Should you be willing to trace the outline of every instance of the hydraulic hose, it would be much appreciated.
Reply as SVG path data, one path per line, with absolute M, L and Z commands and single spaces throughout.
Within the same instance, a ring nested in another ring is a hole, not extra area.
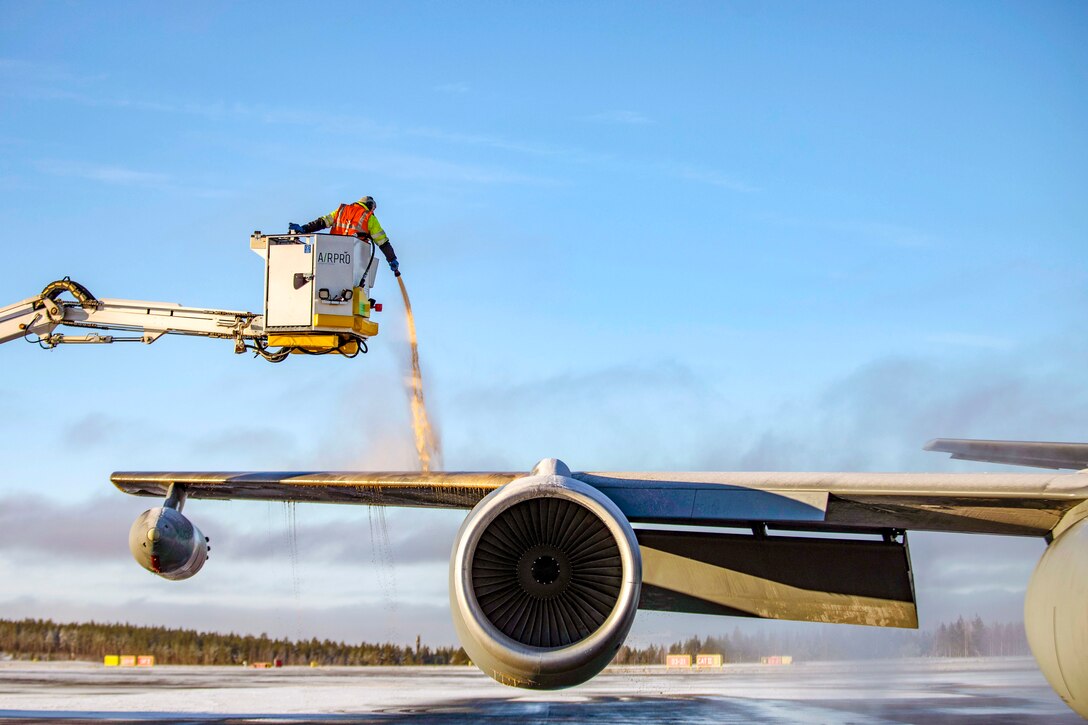
M 363 276 L 358 286 L 365 287 L 365 281 L 369 273 L 371 266 L 376 255 L 376 245 L 371 241 L 369 243 L 370 249 L 370 257 L 366 266 L 363 272 Z
M 43 290 L 40 296 L 54 301 L 64 292 L 68 292 L 84 307 L 92 307 L 96 305 L 97 299 L 88 289 L 81 284 L 70 279 L 67 275 L 65 278 L 53 282 L 47 285 Z

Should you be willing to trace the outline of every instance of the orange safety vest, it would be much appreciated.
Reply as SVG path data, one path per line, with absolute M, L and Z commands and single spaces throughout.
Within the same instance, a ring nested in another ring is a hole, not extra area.
M 338 208 L 334 222 L 330 230 L 330 234 L 347 236 L 356 235 L 365 237 L 369 236 L 368 227 L 368 222 L 373 212 L 365 206 L 357 204 L 343 204 Z

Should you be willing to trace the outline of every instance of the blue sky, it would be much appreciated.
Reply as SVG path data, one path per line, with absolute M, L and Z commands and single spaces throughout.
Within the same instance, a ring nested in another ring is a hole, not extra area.
M 1088 12 L 1082 3 L 788 4 L 729 3 L 367 4 L 0 3 L 0 212 L 9 235 L 0 250 L 0 304 L 32 296 L 51 280 L 70 274 L 100 296 L 259 310 L 262 269 L 246 245 L 251 230 L 277 231 L 365 194 L 374 194 L 413 295 L 427 385 L 450 468 L 528 468 L 542 456 L 561 456 L 575 469 L 739 469 L 977 470 L 918 451 L 934 435 L 1086 440 L 1083 322 L 1088 295 L 1088 93 Z M 0 515 L 9 522 L 64 521 L 64 536 L 45 522 L 26 540 L 0 535 L 1 613 L 154 619 L 181 606 L 187 623 L 354 637 L 410 636 L 417 621 L 432 638 L 450 640 L 443 562 L 458 516 L 389 511 L 393 537 L 385 562 L 372 545 L 367 511 L 300 507 L 300 564 L 257 555 L 284 541 L 282 509 L 270 505 L 196 504 L 188 511 L 222 546 L 209 569 L 183 585 L 153 580 L 125 559 L 124 536 L 143 503 L 111 494 L 107 474 L 120 468 L 408 468 L 413 460 L 403 388 L 403 314 L 388 275 L 374 291 L 386 304 L 382 330 L 365 359 L 293 359 L 279 367 L 232 354 L 229 343 L 172 338 L 145 346 L 41 350 L 15 343 L 0 350 Z M 914 548 L 924 618 L 977 611 L 1014 619 L 1038 542 L 921 537 Z M 635 635 L 715 630 L 716 619 L 640 616 Z M 273 599 L 296 574 L 304 580 L 290 612 L 251 601 Z M 322 531 L 357 534 L 358 556 L 330 553 Z M 71 559 L 64 547 L 102 538 Z M 386 619 L 366 617 L 367 607 L 386 606 Z

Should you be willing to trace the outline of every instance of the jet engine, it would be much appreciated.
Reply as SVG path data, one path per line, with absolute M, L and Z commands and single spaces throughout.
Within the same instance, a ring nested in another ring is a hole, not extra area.
M 502 684 L 534 689 L 557 689 L 581 684 L 599 673 L 611 660 L 627 636 L 636 614 L 641 585 L 641 556 L 633 530 L 614 502 L 592 487 L 571 478 L 569 469 L 560 461 L 548 459 L 540 463 L 529 477 L 518 479 L 486 496 L 470 513 L 462 525 L 451 556 L 450 579 L 451 612 L 461 644 L 475 665 Z
M 1088 519 L 1081 519 L 1062 531 L 1046 549 L 1033 574 L 1025 596 L 1025 625 L 1030 647 L 1043 673 L 1053 688 L 1072 709 L 1088 719 L 1088 604 Z
M 166 579 L 181 580 L 191 577 L 201 569 L 207 558 L 209 549 L 208 540 L 181 512 L 168 506 L 147 510 L 137 518 L 129 533 L 129 545 L 133 556 L 142 567 Z

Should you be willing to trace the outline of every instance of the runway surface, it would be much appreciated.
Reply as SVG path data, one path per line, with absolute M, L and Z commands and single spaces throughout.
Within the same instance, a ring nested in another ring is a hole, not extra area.
M 152 720 L 199 723 L 399 723 L 412 718 L 434 723 L 517 722 L 548 723 L 840 723 L 1082 723 L 1050 689 L 1030 657 L 968 660 L 911 660 L 797 664 L 789 666 L 729 665 L 717 670 L 676 672 L 660 667 L 611 668 L 584 686 L 559 692 L 532 692 L 503 687 L 471 667 L 299 668 L 260 670 L 231 667 L 158 666 L 145 669 L 120 669 L 85 663 L 0 662 L 0 717 L 9 722 L 40 723 L 62 720 L 68 725 L 85 722 Z

